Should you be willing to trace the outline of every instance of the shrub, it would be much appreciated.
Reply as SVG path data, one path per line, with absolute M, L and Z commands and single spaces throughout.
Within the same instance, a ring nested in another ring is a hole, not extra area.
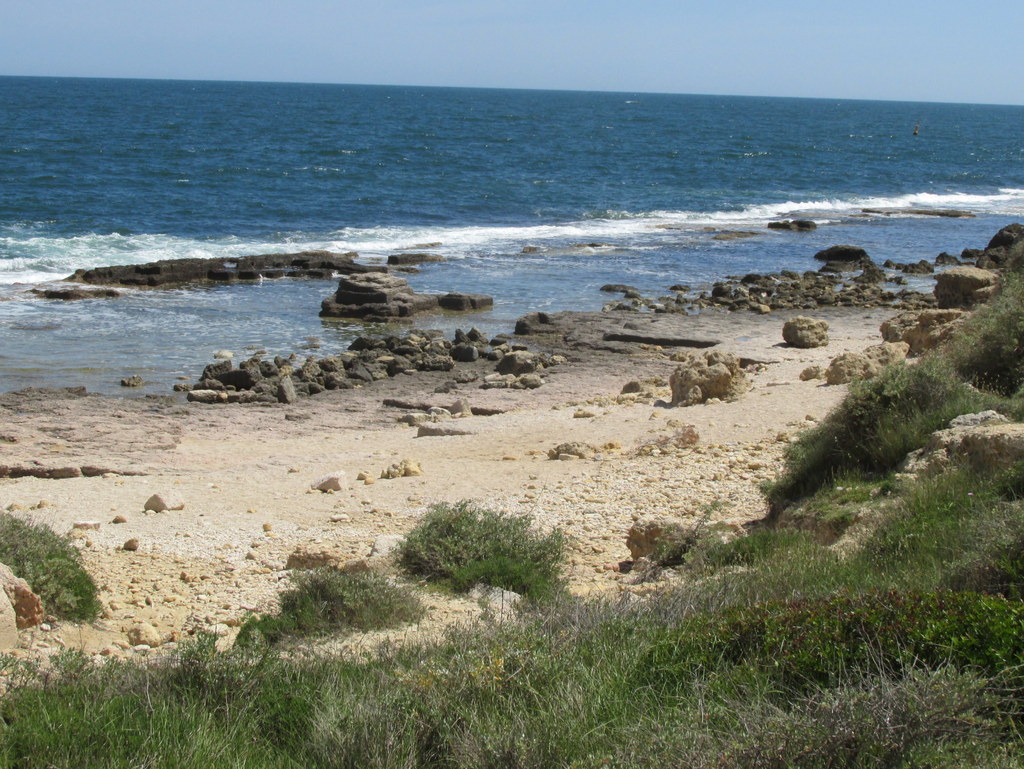
M 871 380 L 854 382 L 846 399 L 817 427 L 803 434 L 787 453 L 787 464 L 783 475 L 765 488 L 771 506 L 770 521 L 788 505 L 845 476 L 878 477 L 894 470 L 908 453 L 923 446 L 932 432 L 946 427 L 951 419 L 961 414 L 977 412 L 995 406 L 997 400 L 965 385 L 946 361 L 937 356 L 929 356 L 913 366 L 902 363 L 887 367 L 879 377 Z
M 686 685 L 696 676 L 722 672 L 731 665 L 769 671 L 778 683 L 790 691 L 805 691 L 811 685 L 835 686 L 852 673 L 897 673 L 916 668 L 936 670 L 946 666 L 988 677 L 1001 676 L 1024 663 L 1024 604 L 978 593 L 937 591 L 904 593 L 871 591 L 863 594 L 841 593 L 813 600 L 738 607 L 717 615 L 701 615 L 685 622 L 665 640 L 654 645 L 644 669 L 652 682 Z
M 958 373 L 967 381 L 979 388 L 1007 396 L 1015 395 L 1024 384 L 1024 275 L 1008 273 L 999 296 L 975 312 L 958 335 L 947 345 L 946 353 Z
M 564 536 L 558 529 L 543 536 L 534 530 L 529 516 L 506 515 L 480 508 L 465 501 L 455 504 L 439 504 L 432 507 L 407 537 L 400 550 L 400 563 L 409 574 L 446 582 L 455 590 L 464 590 L 479 582 L 537 597 L 552 591 L 558 583 L 559 569 L 565 546 Z
M 278 615 L 250 619 L 243 626 L 238 639 L 242 646 L 250 645 L 260 635 L 271 644 L 288 637 L 319 635 L 352 629 L 372 630 L 396 626 L 416 621 L 422 617 L 424 610 L 419 598 L 408 590 L 394 585 L 385 576 L 372 572 L 353 574 L 325 568 L 315 570 L 294 572 L 294 586 L 280 596 L 281 609 Z
M 0 561 L 8 566 L 29 584 L 34 592 L 40 596 L 45 610 L 55 617 L 77 621 L 87 621 L 97 618 L 101 609 L 95 583 L 82 564 L 80 554 L 67 538 L 58 535 L 45 525 L 23 521 L 11 515 L 0 515 Z

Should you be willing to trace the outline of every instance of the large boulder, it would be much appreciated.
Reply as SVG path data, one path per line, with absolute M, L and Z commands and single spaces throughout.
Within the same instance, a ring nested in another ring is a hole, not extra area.
M 45 615 L 41 599 L 31 589 L 26 581 L 16 576 L 10 568 L 0 562 L 0 604 L 4 604 L 4 597 L 12 608 L 15 617 L 16 627 L 22 629 L 33 627 L 41 623 Z
M 798 316 L 787 321 L 784 325 L 782 334 L 785 342 L 794 347 L 807 349 L 827 346 L 829 342 L 828 331 L 829 325 L 825 320 L 815 319 L 804 316 Z
M 991 271 L 974 267 L 962 266 L 949 269 L 937 276 L 934 292 L 939 309 L 960 308 L 971 308 L 990 299 L 998 288 L 998 276 Z
M 749 384 L 741 368 L 739 358 L 730 353 L 712 350 L 698 353 L 689 353 L 682 357 L 681 364 L 670 376 L 670 383 L 673 406 L 687 406 L 705 402 L 711 399 L 734 400 L 749 388 Z
M 886 365 L 905 359 L 909 352 L 909 345 L 904 342 L 887 342 L 867 348 L 859 353 L 845 353 L 833 359 L 825 373 L 826 383 L 830 385 L 845 384 L 857 379 L 870 379 L 876 377 Z

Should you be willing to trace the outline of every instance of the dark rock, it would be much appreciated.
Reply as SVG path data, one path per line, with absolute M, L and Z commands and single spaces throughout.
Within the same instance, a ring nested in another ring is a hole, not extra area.
M 143 386 L 144 382 L 141 376 L 137 375 L 132 375 L 132 376 L 125 378 L 120 381 L 121 387 L 134 388 Z
M 403 253 L 390 255 L 387 260 L 387 265 L 398 266 L 405 266 L 426 263 L 436 263 L 446 261 L 444 257 L 436 254 L 428 253 Z
M 787 220 L 771 222 L 767 225 L 769 229 L 778 230 L 784 230 L 805 232 L 814 230 L 818 227 L 813 220 L 800 219 L 798 220 Z
M 480 351 L 478 347 L 468 343 L 464 343 L 455 345 L 452 350 L 452 358 L 458 362 L 473 362 L 479 359 L 480 355 Z
M 196 282 L 229 282 L 236 279 L 265 277 L 273 271 L 284 271 L 294 276 L 313 277 L 331 277 L 334 273 L 347 274 L 378 273 L 386 271 L 384 267 L 363 265 L 354 261 L 355 253 L 342 254 L 325 251 L 309 251 L 290 254 L 272 254 L 244 256 L 235 260 L 223 259 L 173 259 L 138 265 L 118 265 L 78 271 L 67 280 L 91 284 L 151 287 Z
M 863 249 L 858 247 L 847 245 L 836 245 L 818 252 L 814 256 L 815 260 L 826 262 L 858 262 L 869 259 L 867 252 Z
M 1000 248 L 1010 248 L 1019 242 L 1024 241 L 1024 225 L 1019 223 L 1015 223 L 1002 228 L 990 241 L 986 247 L 986 251 L 991 249 Z
M 75 287 L 77 288 L 59 289 L 32 289 L 32 293 L 47 299 L 67 301 L 74 301 L 87 299 L 106 298 L 117 298 L 122 296 L 122 292 L 112 289 L 89 289 Z
M 956 266 L 960 264 L 960 260 L 956 256 L 943 252 L 936 256 L 935 261 L 935 266 Z
M 258 366 L 248 366 L 237 369 L 230 370 L 216 377 L 225 387 L 233 387 L 237 390 L 250 390 L 263 378 Z
M 606 284 L 601 287 L 599 291 L 610 293 L 621 293 L 625 294 L 632 293 L 636 293 L 639 291 L 636 287 L 624 284 Z
M 493 306 L 493 298 L 489 296 L 480 294 L 449 293 L 438 297 L 437 301 L 441 308 L 450 311 L 474 311 L 488 308 Z
M 220 376 L 227 373 L 233 369 L 233 363 L 229 360 L 221 360 L 210 364 L 205 367 L 200 378 L 202 380 L 215 379 L 219 380 Z

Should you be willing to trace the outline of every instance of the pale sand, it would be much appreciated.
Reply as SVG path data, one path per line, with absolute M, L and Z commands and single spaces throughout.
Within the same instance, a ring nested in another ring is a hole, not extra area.
M 626 381 L 648 377 L 667 378 L 675 366 L 664 351 L 636 349 L 635 354 L 575 353 L 580 360 L 545 370 L 546 385 L 534 391 L 481 390 L 475 382 L 446 395 L 433 392 L 448 374 L 407 375 L 358 390 L 329 392 L 288 406 L 215 406 L 113 398 L 10 394 L 0 397 L 0 465 L 97 466 L 116 472 L 139 470 L 146 475 L 40 479 L 0 479 L 0 507 L 67 533 L 77 521 L 100 521 L 100 529 L 78 532 L 85 563 L 100 584 L 106 617 L 93 625 L 60 624 L 23 633 L 24 654 L 44 654 L 66 644 L 93 653 L 126 645 L 126 632 L 138 622 L 152 623 L 168 640 L 213 627 L 229 637 L 248 611 L 273 611 L 277 593 L 288 584 L 287 556 L 301 545 L 338 552 L 340 559 L 366 557 L 378 535 L 406 533 L 432 502 L 473 499 L 492 509 L 532 515 L 541 527 L 561 527 L 573 538 L 566 577 L 576 593 L 627 589 L 630 578 L 616 569 L 628 557 L 625 535 L 636 518 L 661 516 L 693 522 L 710 509 L 714 520 L 736 529 L 766 512 L 757 485 L 776 475 L 787 440 L 839 403 L 847 388 L 798 379 L 805 366 L 826 364 L 836 355 L 880 342 L 879 324 L 894 313 L 882 309 L 808 312 L 831 322 L 829 346 L 805 351 L 781 344 L 784 314 L 714 316 L 713 324 L 726 340 L 718 348 L 764 362 L 751 376 L 752 388 L 736 402 L 672 408 L 617 397 Z M 458 418 L 444 423 L 472 434 L 416 438 L 417 429 L 396 423 L 403 411 L 380 406 L 387 396 L 445 406 L 462 397 L 472 405 L 510 409 L 501 415 Z M 477 603 L 423 591 L 431 610 L 422 624 L 390 635 L 417 637 L 480 614 Z M 684 424 L 696 426 L 701 440 L 695 448 L 653 455 L 637 449 L 656 442 Z M 424 475 L 364 484 L 354 479 L 360 471 L 376 477 L 390 464 L 408 458 L 421 464 Z M 571 440 L 604 447 L 594 460 L 548 460 L 547 450 Z M 345 472 L 349 489 L 330 494 L 309 491 L 312 481 L 338 469 Z M 185 502 L 184 510 L 144 514 L 143 505 L 154 492 L 172 495 Z M 132 537 L 140 541 L 136 553 L 120 549 Z M 379 633 L 347 643 L 375 643 Z

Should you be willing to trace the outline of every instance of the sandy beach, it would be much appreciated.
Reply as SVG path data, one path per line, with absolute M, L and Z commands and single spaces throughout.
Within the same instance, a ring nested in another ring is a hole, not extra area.
M 21 655 L 38 656 L 66 646 L 102 655 L 134 655 L 127 633 L 143 621 L 158 629 L 164 651 L 200 629 L 216 632 L 228 642 L 247 613 L 273 611 L 278 592 L 289 584 L 288 556 L 305 551 L 339 564 L 369 556 L 381 537 L 405 534 L 432 503 L 473 499 L 490 509 L 531 515 L 541 528 L 561 527 L 571 538 L 566 574 L 571 591 L 582 594 L 633 589 L 618 563 L 630 558 L 625 535 L 637 519 L 660 517 L 694 523 L 706 515 L 728 532 L 765 514 L 758 484 L 775 476 L 790 438 L 825 415 L 845 395 L 846 387 L 799 379 L 803 369 L 880 342 L 879 326 L 892 310 L 850 308 L 806 313 L 830 322 L 828 346 L 801 350 L 782 343 L 783 321 L 796 313 L 714 313 L 658 319 L 719 342 L 715 348 L 743 357 L 752 387 L 736 401 L 670 408 L 668 383 L 674 350 L 645 344 L 620 344 L 615 350 L 529 339 L 530 347 L 565 356 L 566 362 L 543 371 L 545 384 L 536 390 L 481 389 L 479 382 L 454 385 L 451 372 L 425 372 L 388 379 L 354 390 L 330 391 L 289 404 L 203 405 L 170 396 L 127 400 L 64 390 L 34 390 L 0 394 L 0 464 L 11 477 L 0 478 L 0 509 L 72 534 L 101 591 L 105 616 L 91 625 L 52 623 L 23 632 Z M 478 602 L 424 591 L 429 613 L 422 623 L 390 634 L 412 638 L 481 615 Z M 411 410 L 384 403 L 450 408 L 458 400 L 487 415 L 458 416 L 435 423 L 451 434 L 419 437 L 417 428 L 398 421 Z M 550 459 L 548 451 L 565 442 L 589 443 L 597 453 L 586 459 Z M 389 466 L 407 459 L 419 464 L 421 475 L 388 479 L 379 477 Z M 344 474 L 344 489 L 329 494 L 310 489 L 318 478 L 337 471 Z M 146 513 L 144 504 L 155 493 L 184 505 L 182 509 Z M 675 449 L 672 436 L 691 424 L 700 436 L 696 446 Z M 653 383 L 641 394 L 620 394 L 629 381 Z M 349 637 L 349 646 L 372 645 L 383 635 Z

